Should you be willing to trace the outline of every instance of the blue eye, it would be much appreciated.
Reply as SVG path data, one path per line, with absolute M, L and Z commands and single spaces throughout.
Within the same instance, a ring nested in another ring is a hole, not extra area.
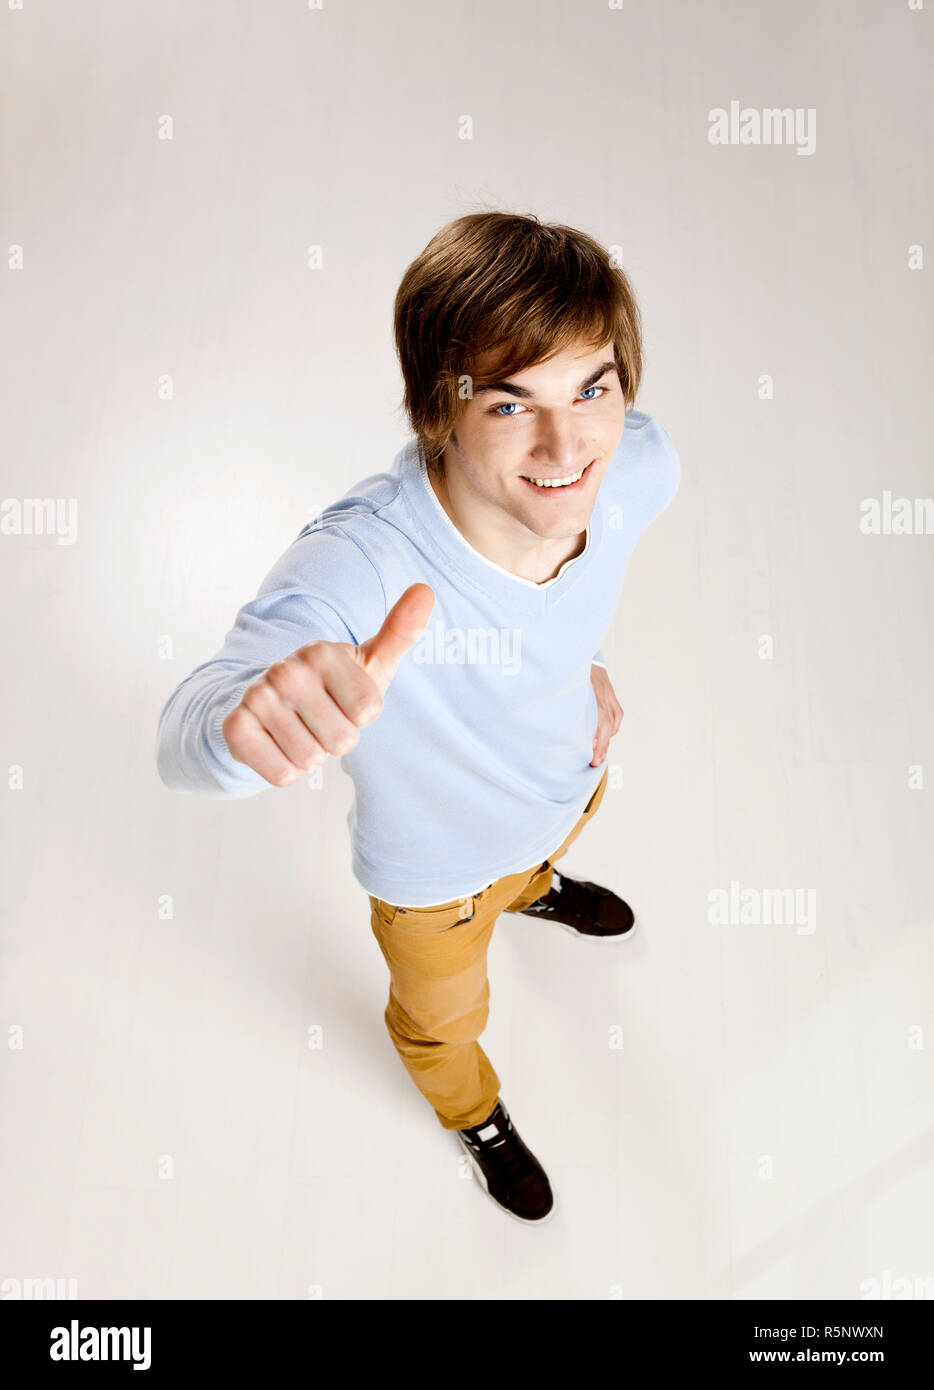
M 514 401 L 501 403 L 490 408 L 488 413 L 500 416 L 500 418 L 515 418 L 521 409 L 524 413 L 527 408 Z M 607 387 L 597 385 L 585 388 L 580 392 L 578 398 L 589 402 L 598 399 L 607 392 Z

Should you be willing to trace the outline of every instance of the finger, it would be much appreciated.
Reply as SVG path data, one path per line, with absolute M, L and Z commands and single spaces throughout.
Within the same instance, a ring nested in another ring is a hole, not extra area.
M 379 687 L 371 675 L 353 660 L 348 660 L 342 648 L 340 654 L 320 668 L 321 678 L 328 694 L 344 715 L 355 727 L 362 728 L 378 716 L 382 708 L 382 697 Z
M 316 737 L 297 712 L 284 707 L 266 731 L 291 764 L 300 771 L 306 771 L 325 762 L 329 752 Z
M 312 739 L 327 753 L 344 754 L 356 741 L 358 731 L 337 707 L 319 680 L 309 683 L 296 663 L 283 662 L 269 668 L 264 681 L 246 690 L 242 704 L 251 712 L 289 759 L 300 767 L 305 753 L 313 750 Z
M 326 752 L 338 756 L 344 755 L 355 746 L 359 738 L 359 727 L 345 715 L 326 687 L 318 687 L 297 699 L 295 707 L 297 716 Z
M 417 583 L 409 586 L 388 613 L 378 633 L 361 644 L 357 649 L 363 667 L 373 678 L 382 693 L 389 685 L 401 659 L 417 640 L 426 625 L 434 604 L 434 593 L 427 584 Z
M 293 764 L 253 713 L 244 706 L 239 706 L 229 722 L 225 721 L 225 734 L 232 756 L 255 771 L 268 782 L 275 786 L 286 786 L 300 777 L 301 769 Z

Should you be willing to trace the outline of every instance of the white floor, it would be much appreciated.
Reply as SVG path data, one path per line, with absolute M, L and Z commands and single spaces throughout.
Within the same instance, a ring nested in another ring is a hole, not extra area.
M 7 243 L 24 246 L 24 270 L 2 279 L 10 351 L 0 378 L 6 495 L 78 499 L 78 538 L 0 534 L 0 592 L 4 597 L 0 922 L 0 1297 L 30 1296 L 44 1279 L 79 1297 L 307 1299 L 730 1299 L 934 1296 L 933 536 L 860 533 L 865 498 L 934 496 L 929 427 L 931 274 L 908 267 L 930 221 L 930 14 L 856 0 L 846 8 L 805 0 L 775 6 L 501 6 L 492 28 L 455 7 L 372 7 L 230 6 L 223 20 L 185 5 L 136 6 L 132 25 L 115 3 L 43 6 L 12 16 L 9 100 L 18 136 L 4 150 Z M 386 466 L 405 437 L 389 312 L 402 271 L 439 225 L 485 201 L 577 225 L 624 251 L 646 319 L 648 371 L 638 403 L 666 426 L 683 457 L 682 492 L 637 546 L 605 651 L 626 717 L 612 748 L 613 787 L 565 867 L 613 886 L 638 910 L 641 935 L 611 948 L 522 917 L 502 917 L 490 950 L 492 1014 L 484 1039 L 516 1125 L 553 1178 L 556 1217 L 538 1230 L 495 1209 L 401 1067 L 382 1022 L 388 979 L 350 863 L 345 821 L 352 788 L 341 772 L 238 803 L 185 798 L 163 788 L 154 767 L 155 721 L 174 684 L 216 651 L 235 614 L 308 518 L 358 479 Z M 707 112 L 732 101 L 817 106 L 817 151 L 710 146 Z M 741 891 L 814 894 L 806 922 L 711 922 L 711 893 Z M 459 139 L 458 112 L 475 113 L 476 139 Z M 311 274 L 307 248 L 324 242 L 324 272 Z M 162 112 L 175 116 L 174 140 L 156 139 Z

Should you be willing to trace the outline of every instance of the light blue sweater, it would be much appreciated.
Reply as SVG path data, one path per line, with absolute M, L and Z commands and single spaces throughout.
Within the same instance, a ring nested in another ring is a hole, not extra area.
M 265 578 L 257 597 L 242 608 L 220 651 L 180 683 L 161 712 L 156 759 L 162 781 L 173 790 L 225 798 L 254 795 L 271 784 L 229 755 L 220 727 L 247 687 L 273 663 L 316 639 L 358 644 L 378 631 L 389 608 L 409 585 L 422 581 L 433 589 L 436 601 L 424 635 L 401 661 L 377 719 L 362 729 L 356 747 L 340 761 L 354 782 L 355 800 L 348 815 L 354 876 L 367 892 L 394 904 L 427 906 L 476 893 L 499 877 L 535 866 L 557 848 L 578 819 L 605 769 L 590 766 L 597 714 L 590 670 L 615 609 L 629 556 L 643 531 L 675 495 L 680 479 L 680 457 L 666 432 L 649 415 L 631 409 L 617 450 L 601 483 L 583 551 L 543 585 L 519 577 L 483 557 L 460 535 L 433 492 L 411 437 L 387 471 L 367 477 L 305 527 Z

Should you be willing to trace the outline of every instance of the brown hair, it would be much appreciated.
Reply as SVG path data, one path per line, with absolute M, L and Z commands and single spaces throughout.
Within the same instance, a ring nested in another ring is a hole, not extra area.
M 606 250 L 589 235 L 563 224 L 543 223 L 534 216 L 488 211 L 463 215 L 443 227 L 405 271 L 394 302 L 394 334 L 405 386 L 403 404 L 426 464 L 438 463 L 464 408 L 460 378 L 470 376 L 481 353 L 494 355 L 476 386 L 519 372 L 578 342 L 596 347 L 611 340 L 627 410 L 634 402 L 642 372 L 641 317 L 631 284 L 623 271 L 612 264 Z

